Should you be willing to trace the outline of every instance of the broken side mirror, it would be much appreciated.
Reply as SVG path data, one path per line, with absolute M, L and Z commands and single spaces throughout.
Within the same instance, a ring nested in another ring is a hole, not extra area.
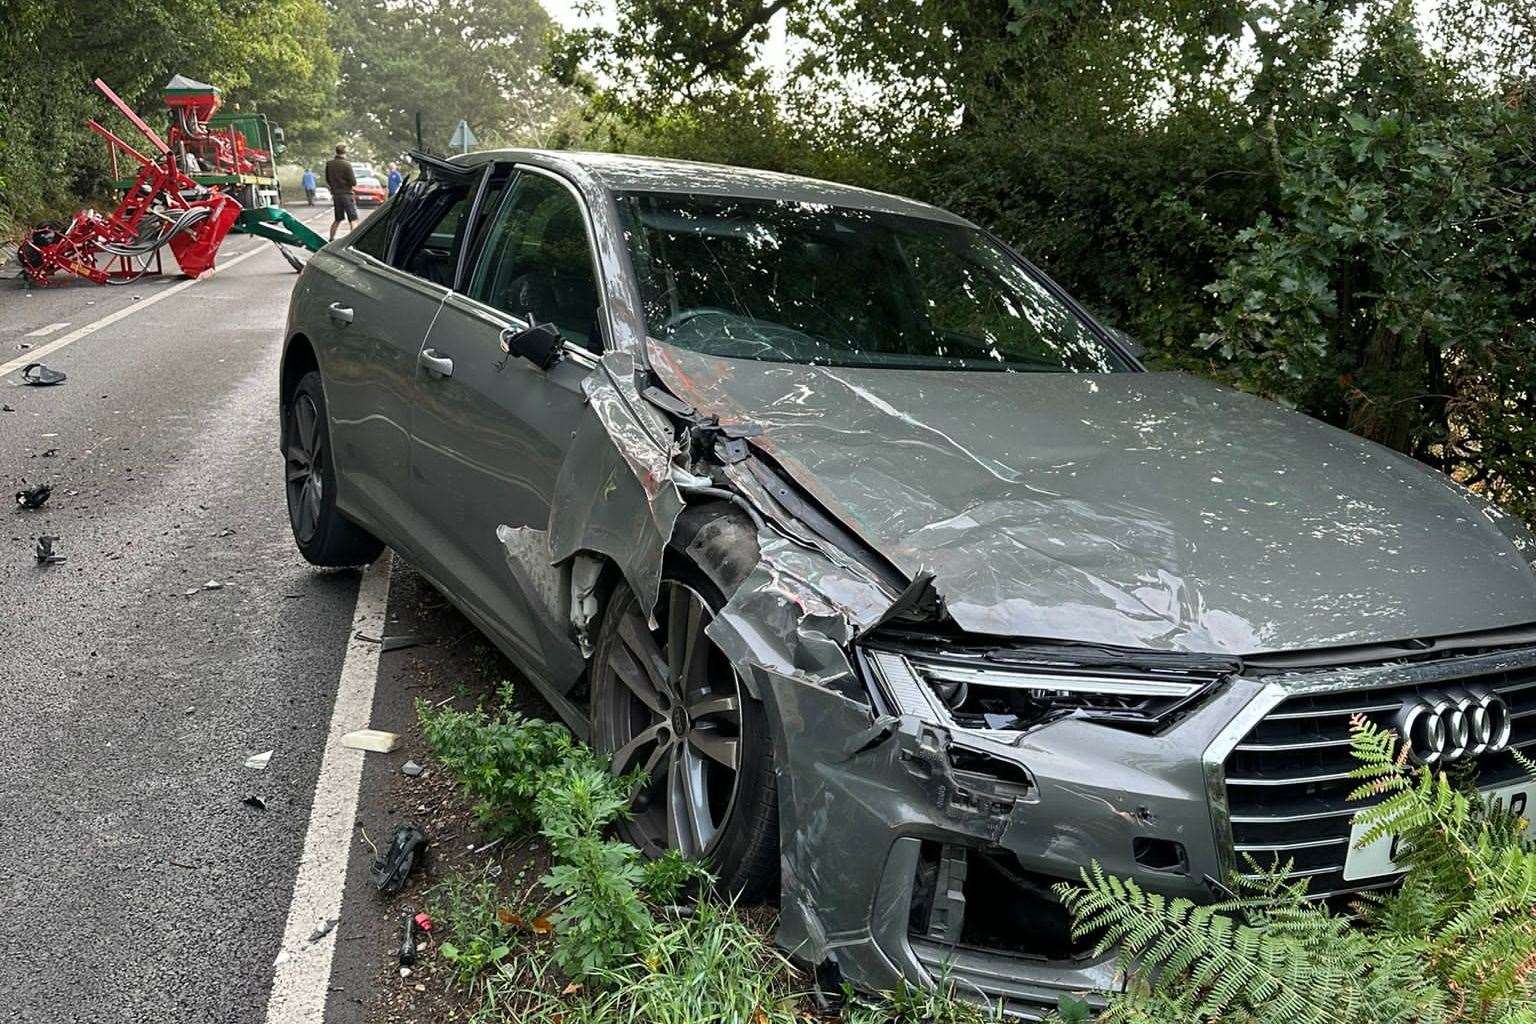
M 541 369 L 547 369 L 554 364 L 560 354 L 562 339 L 557 327 L 553 323 L 538 324 L 529 317 L 530 326 L 521 330 L 506 328 L 501 332 L 500 343 L 502 350 L 506 353 L 527 359 Z

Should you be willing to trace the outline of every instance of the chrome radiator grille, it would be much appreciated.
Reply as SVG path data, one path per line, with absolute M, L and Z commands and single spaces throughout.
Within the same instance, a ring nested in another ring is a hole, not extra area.
M 1518 671 L 1443 681 L 1431 686 L 1407 686 L 1292 696 L 1279 703 L 1237 744 L 1224 762 L 1227 803 L 1237 869 L 1244 873 L 1292 862 L 1292 877 L 1307 877 L 1312 894 L 1326 896 L 1391 884 L 1392 876 L 1346 882 L 1342 877 L 1353 814 L 1363 805 L 1345 799 L 1356 784 L 1346 776 L 1356 764 L 1350 752 L 1350 717 L 1362 714 L 1383 727 L 1395 729 L 1405 699 L 1474 686 L 1499 694 L 1509 706 L 1512 727 L 1507 745 L 1529 756 L 1536 754 L 1536 667 Z M 1487 786 L 1518 779 L 1522 771 L 1507 752 L 1477 757 L 1480 785 Z

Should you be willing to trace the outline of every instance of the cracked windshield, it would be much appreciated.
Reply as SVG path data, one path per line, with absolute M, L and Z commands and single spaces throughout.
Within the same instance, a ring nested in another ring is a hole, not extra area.
M 684 348 L 718 356 L 839 366 L 1092 373 L 1122 370 L 1128 366 L 1017 260 L 977 229 L 944 221 L 800 201 L 662 193 L 629 193 L 618 197 L 651 336 Z

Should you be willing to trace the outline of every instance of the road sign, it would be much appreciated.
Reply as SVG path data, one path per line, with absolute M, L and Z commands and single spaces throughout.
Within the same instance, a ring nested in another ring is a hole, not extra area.
M 449 148 L 459 148 L 462 152 L 467 153 L 470 147 L 477 144 L 478 140 L 468 125 L 466 120 L 461 119 L 455 128 L 449 143 Z

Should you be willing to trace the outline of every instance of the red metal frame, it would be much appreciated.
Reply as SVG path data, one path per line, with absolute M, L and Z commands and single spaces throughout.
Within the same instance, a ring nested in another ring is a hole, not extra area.
M 119 152 L 139 164 L 139 172 L 113 212 L 105 215 L 91 209 L 79 211 L 63 229 L 50 226 L 33 229 L 23 241 L 20 253 L 22 268 L 33 285 L 50 286 L 58 275 L 74 275 L 100 284 L 142 276 L 147 270 L 135 266 L 135 258 L 111 253 L 106 247 L 122 248 L 140 244 L 146 217 L 166 219 L 200 207 L 210 210 L 205 218 L 171 236 L 168 242 L 185 276 L 198 277 L 212 269 L 216 250 L 240 214 L 240 204 L 216 188 L 203 188 L 179 168 L 177 154 L 185 141 L 213 137 L 194 117 L 193 122 L 203 133 L 188 135 L 178 126 L 172 126 L 170 143 L 160 137 L 99 78 L 95 86 L 145 136 L 159 155 L 152 158 L 142 153 L 93 119 L 86 124 L 106 141 L 115 170 Z M 154 274 L 162 270 L 158 248 L 154 252 Z

